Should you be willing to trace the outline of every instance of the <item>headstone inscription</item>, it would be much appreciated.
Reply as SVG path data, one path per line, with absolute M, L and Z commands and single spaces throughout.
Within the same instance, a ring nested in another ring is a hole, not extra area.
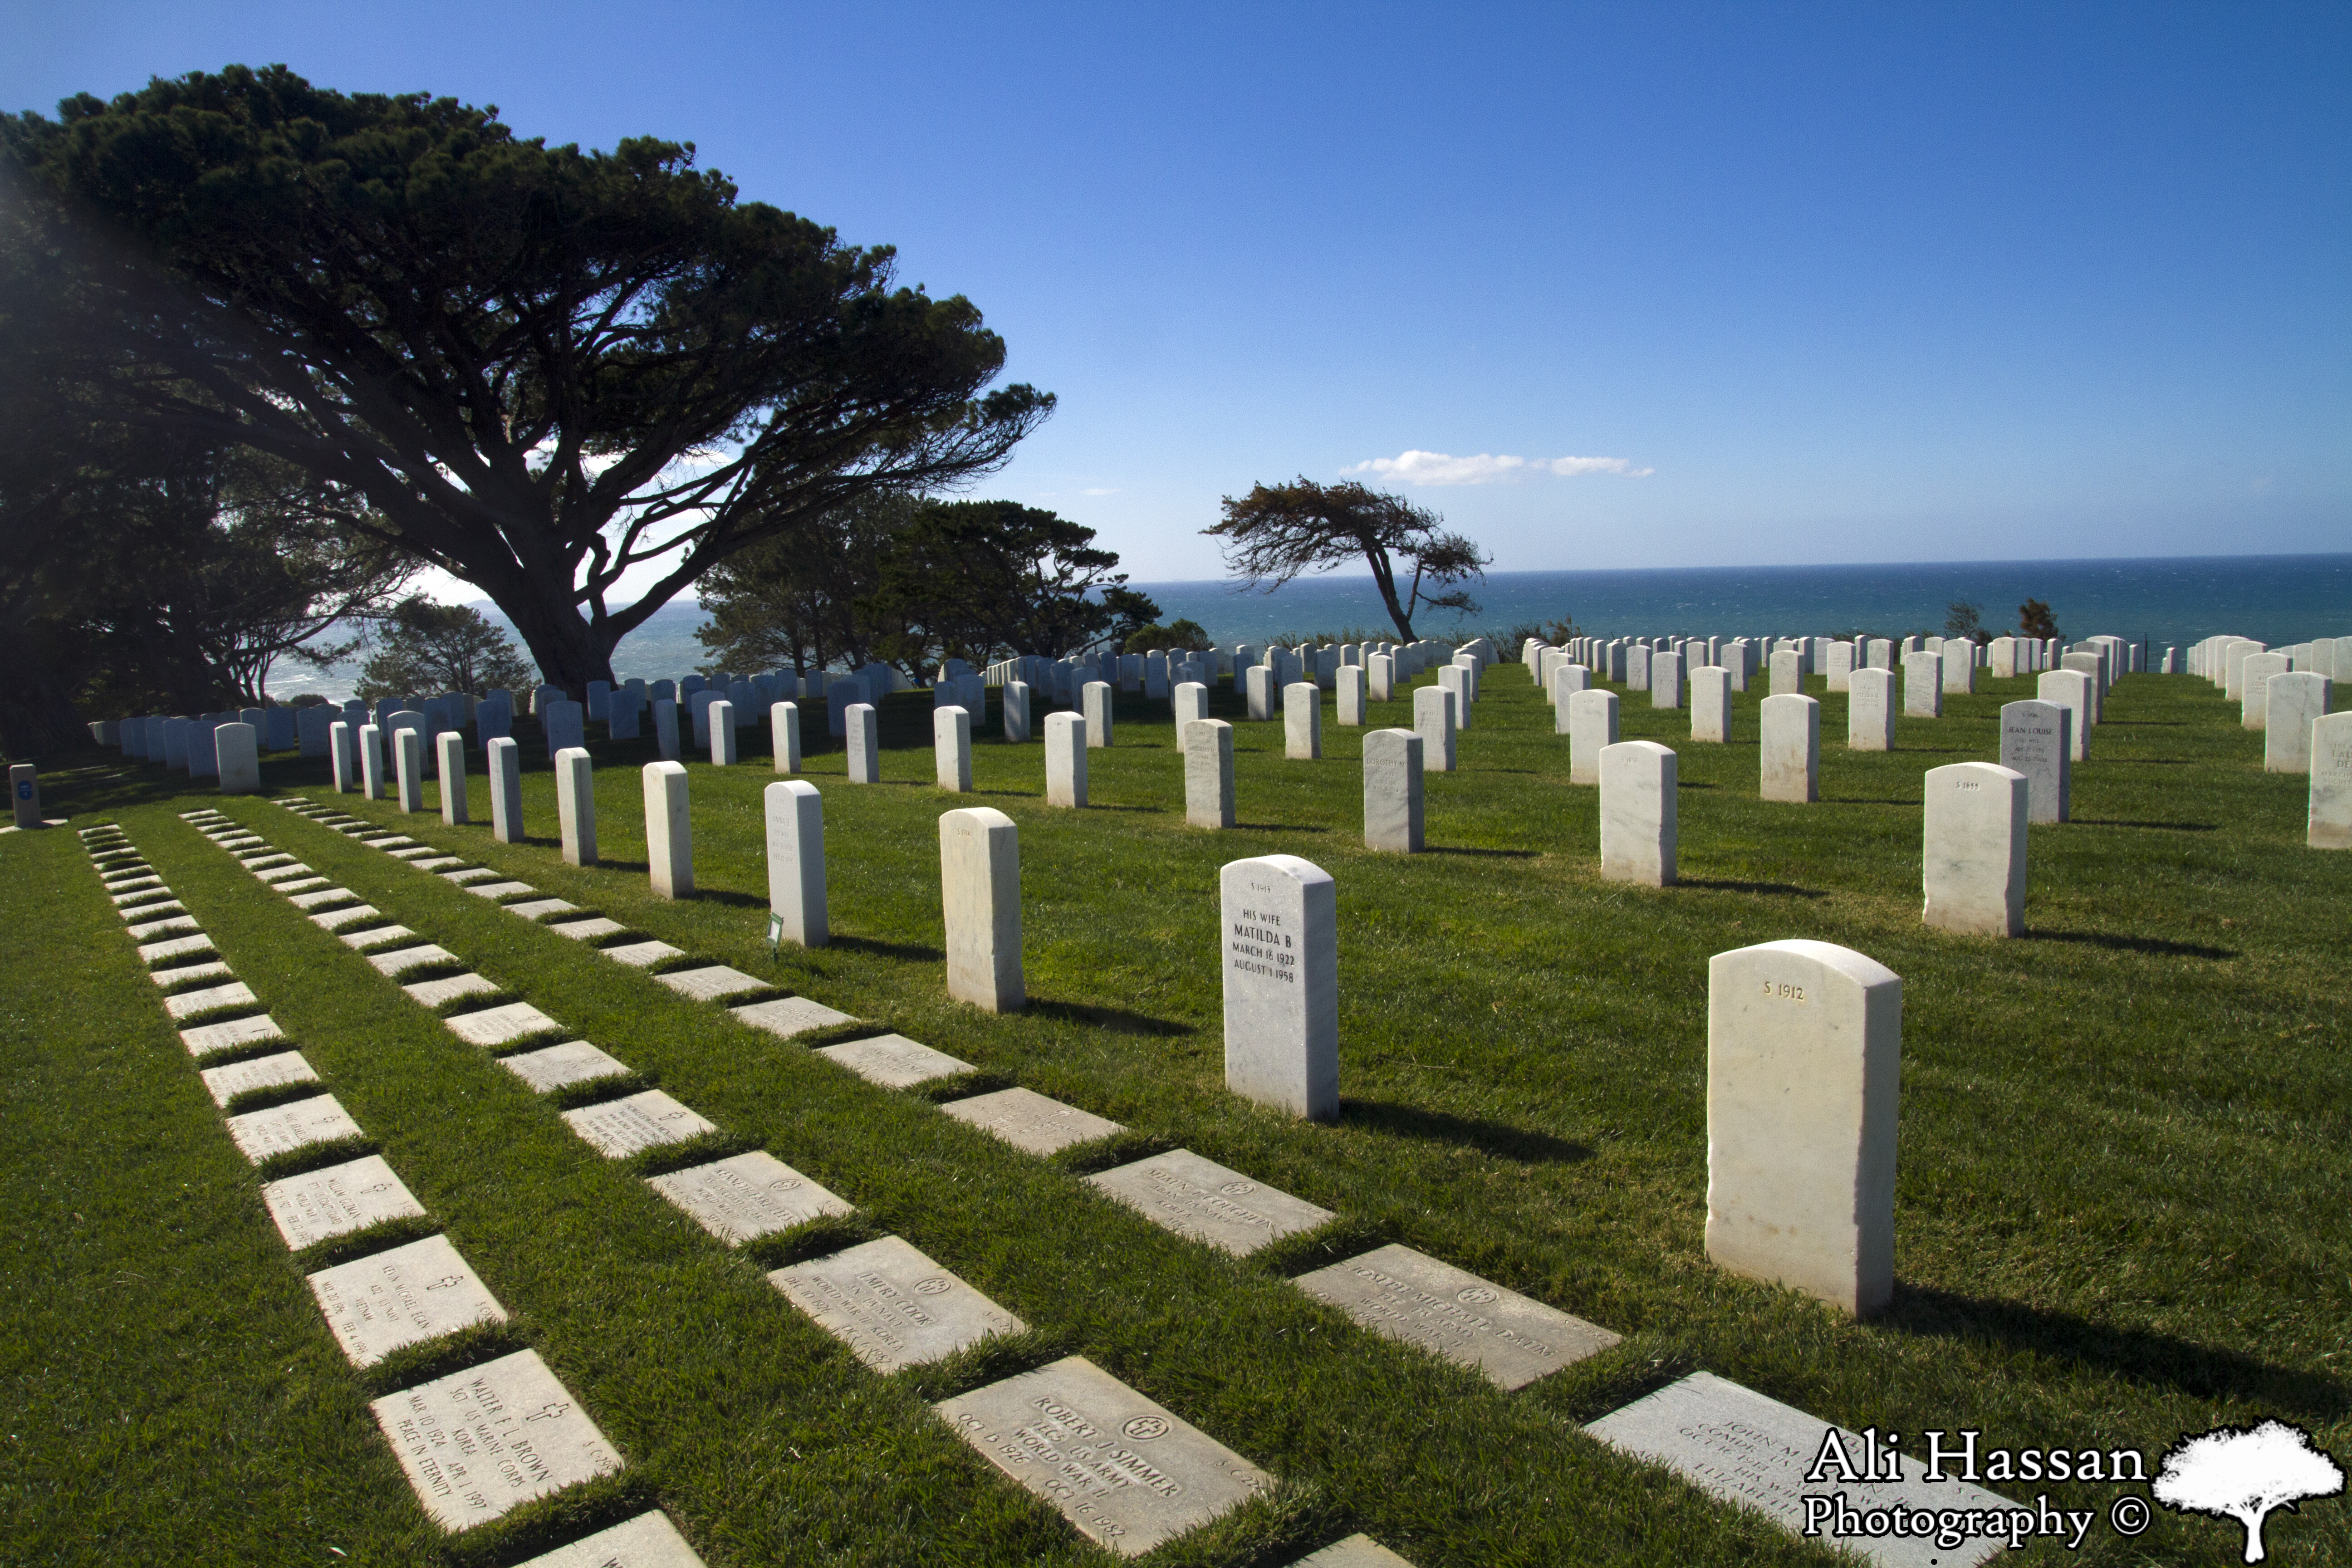
M 1262 1184 L 1187 1150 L 1178 1149 L 1084 1178 L 1091 1185 L 1170 1231 L 1244 1257 L 1287 1235 L 1315 1228 L 1336 1217 L 1332 1212 Z
M 2311 735 L 2314 723 L 2327 713 L 2332 699 L 2332 679 L 2313 670 L 2272 675 L 2265 682 L 2264 765 L 2266 773 L 2307 773 L 2311 765 Z
M 771 942 L 789 942 L 805 948 L 820 948 L 829 944 L 821 795 L 814 786 L 803 780 L 771 783 L 763 793 L 766 854 L 771 908 Z
M 1411 730 L 1385 729 L 1367 732 L 1362 746 L 1365 837 L 1368 848 L 1396 853 L 1419 853 L 1424 847 L 1424 791 L 1422 736 Z
M 2312 848 L 2352 848 L 2352 712 L 2326 715 L 2315 721 L 2312 731 L 2306 843 Z
M 289 1250 L 299 1251 L 332 1237 L 394 1219 L 425 1217 L 425 1210 L 380 1155 L 369 1155 L 358 1160 L 315 1170 L 263 1184 L 264 1205 Z
M 769 1281 L 794 1305 L 849 1347 L 863 1363 L 884 1374 L 932 1362 L 997 1334 L 1021 1333 L 1024 1322 L 898 1236 L 890 1236 L 771 1272 Z
M 739 1244 L 823 1216 L 854 1214 L 854 1207 L 822 1185 L 763 1151 L 753 1151 L 717 1162 L 649 1178 L 649 1184 L 716 1237 L 730 1244 Z
M 353 1365 L 371 1366 L 397 1350 L 478 1324 L 505 1322 L 508 1315 L 446 1236 L 437 1235 L 312 1273 L 307 1279 L 333 1333 Z
M 1903 984 L 1892 972 L 1859 952 L 1817 941 L 1788 939 L 1720 953 L 1710 960 L 1708 1018 L 1708 1177 L 1706 1243 L 1709 1258 L 1732 1272 L 1800 1289 L 1858 1317 L 1874 1313 L 1891 1300 L 1895 1147 Z
M 1336 888 L 1328 872 L 1296 856 L 1276 855 L 1228 862 L 1220 878 L 1223 938 L 1223 1021 L 1226 1087 L 1235 1094 L 1311 1121 L 1335 1121 L 1339 1111 Z
M 718 1131 L 713 1124 L 662 1090 L 646 1091 L 562 1112 L 562 1119 L 579 1137 L 609 1159 L 622 1159 L 640 1152 Z
M 1297 1278 L 1293 1282 L 1305 1293 L 1346 1313 L 1370 1331 L 1421 1347 L 1450 1362 L 1477 1370 L 1506 1391 L 1519 1387 L 1619 1343 L 1622 1336 L 1401 1245 L 1392 1244 Z
M 1274 1478 L 1084 1358 L 1074 1356 L 942 1402 L 934 1408 L 949 1427 L 1008 1477 L 1056 1508 L 1080 1532 L 1121 1556 L 1139 1555 L 1274 1488 Z
M 2028 822 L 2056 823 L 2070 820 L 2072 710 L 2063 705 L 2029 700 L 2003 704 L 2000 712 L 2000 765 L 2022 774 L 2028 782 Z
M 1853 670 L 1849 677 L 1847 747 L 1853 751 L 1886 752 L 1894 749 L 1895 711 L 1893 673 L 1886 669 L 1875 667 Z
M 988 806 L 949 811 L 939 818 L 942 899 L 947 953 L 947 989 L 950 997 L 994 1013 L 1018 1012 L 1026 1003 L 1021 949 L 1021 900 L 1017 826 L 1006 814 Z
M 474 1366 L 374 1402 L 370 1408 L 429 1517 L 452 1533 L 500 1516 L 523 1502 L 622 1468 L 619 1455 L 533 1350 L 528 1350 Z
M 1866 1466 L 1874 1444 L 1709 1373 L 1698 1372 L 1585 1426 L 1586 1433 L 1614 1448 L 1658 1463 L 1716 1499 L 1760 1511 L 1797 1536 L 1858 1554 L 1877 1568 L 1972 1568 L 2006 1549 L 2008 1522 L 2021 1506 L 1946 1472 L 1940 1480 L 1928 1482 L 1919 1463 L 1896 1450 L 1880 1461 L 1899 1479 L 1887 1479 Z M 1956 1515 L 1977 1523 L 1948 1546 L 1936 1534 L 1862 1533 L 1874 1517 L 1883 1521 L 1899 1508 L 1915 1521 L 1937 1522 Z M 1837 1527 L 1841 1512 L 1853 1522 L 1843 1535 Z M 1840 1457 L 1825 1468 L 1821 1461 L 1832 1452 Z
M 1121 1125 L 1023 1088 L 1013 1088 L 947 1102 L 940 1108 L 948 1116 L 982 1130 L 1030 1153 L 1045 1157 L 1074 1144 L 1096 1141 L 1125 1131 Z
M 874 1083 L 891 1089 L 905 1089 L 917 1084 L 972 1070 L 971 1064 L 895 1033 L 819 1048 L 815 1053 Z

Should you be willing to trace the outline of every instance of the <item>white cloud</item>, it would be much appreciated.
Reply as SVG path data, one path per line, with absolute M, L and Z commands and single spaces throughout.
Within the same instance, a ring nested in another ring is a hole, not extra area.
M 1592 473 L 1610 473 L 1632 479 L 1651 476 L 1654 468 L 1634 468 L 1627 458 L 1567 456 L 1549 459 L 1485 454 L 1465 457 L 1413 449 L 1392 458 L 1373 458 L 1345 468 L 1343 472 L 1367 474 L 1417 486 L 1475 485 L 1539 473 L 1569 478 Z
M 1107 496 L 1120 493 L 1118 488 L 1087 488 L 1081 492 L 1086 496 Z

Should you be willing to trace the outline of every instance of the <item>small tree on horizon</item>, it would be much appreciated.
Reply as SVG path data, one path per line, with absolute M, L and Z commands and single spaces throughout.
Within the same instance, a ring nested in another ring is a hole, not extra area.
M 2035 639 L 2062 639 L 2063 635 L 2058 626 L 2049 605 L 2037 599 L 2029 598 L 2019 608 L 2020 635 Z
M 1990 641 L 1990 635 L 1982 625 L 1980 605 L 1963 600 L 1957 600 L 1948 603 L 1944 634 L 1948 638 L 1959 638 L 1979 643 Z
M 535 672 L 505 633 L 468 605 L 441 605 L 415 595 L 394 608 L 383 621 L 380 648 L 363 665 L 354 693 L 363 702 L 451 689 L 479 695 L 496 688 L 514 689 L 530 685 Z
M 1450 609 L 1475 616 L 1480 608 L 1462 584 L 1483 580 L 1488 559 L 1466 535 L 1444 530 L 1439 514 L 1353 480 L 1327 486 L 1302 478 L 1284 486 L 1256 485 L 1242 499 L 1223 498 L 1222 521 L 1202 532 L 1224 541 L 1225 566 L 1236 580 L 1236 591 L 1274 591 L 1302 574 L 1328 572 L 1360 559 L 1370 566 L 1374 583 L 1402 640 L 1414 640 L 1412 617 L 1422 608 Z M 1411 568 L 1408 580 L 1399 587 L 1399 562 Z

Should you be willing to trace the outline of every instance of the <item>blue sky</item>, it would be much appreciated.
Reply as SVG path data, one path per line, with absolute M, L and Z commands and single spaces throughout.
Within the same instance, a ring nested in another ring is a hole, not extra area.
M 1485 542 L 1503 569 L 2271 552 L 2352 550 L 2352 10 L 2336 5 L 992 5 L 9 4 L 0 107 L 47 110 L 67 91 L 120 92 L 155 74 L 281 60 L 324 86 L 445 93 L 499 105 L 519 132 L 600 147 L 642 132 L 689 141 L 755 197 L 899 249 L 903 279 L 974 299 L 1011 347 L 1010 374 L 1059 394 L 1060 412 L 982 491 L 1049 506 L 1097 528 L 1140 580 L 1216 576 L 1216 502 L 1258 480 L 1358 475 L 1399 488 Z

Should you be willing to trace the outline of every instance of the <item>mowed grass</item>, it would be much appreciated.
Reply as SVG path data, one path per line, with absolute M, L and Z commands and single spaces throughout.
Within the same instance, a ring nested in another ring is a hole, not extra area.
M 1895 753 L 1847 753 L 1843 697 L 1824 697 L 1823 801 L 1806 807 L 1758 802 L 1755 697 L 1739 698 L 1731 745 L 1691 744 L 1686 717 L 1626 693 L 1622 732 L 1680 752 L 1681 886 L 1659 891 L 1599 882 L 1595 791 L 1568 784 L 1566 741 L 1518 665 L 1490 668 L 1455 774 L 1428 780 L 1428 855 L 1376 857 L 1361 847 L 1360 732 L 1326 722 L 1322 762 L 1286 761 L 1279 723 L 1235 721 L 1239 830 L 1190 829 L 1165 706 L 1122 698 L 1116 747 L 1089 753 L 1091 808 L 1045 807 L 1042 751 L 978 724 L 972 796 L 933 788 L 928 695 L 887 702 L 883 784 L 854 787 L 814 710 L 804 773 L 824 792 L 834 946 L 769 952 L 761 792 L 774 778 L 757 731 L 736 769 L 691 764 L 698 897 L 655 900 L 646 881 L 638 742 L 596 744 L 602 866 L 562 864 L 543 745 L 525 735 L 527 844 L 495 844 L 478 758 L 466 828 L 330 791 L 321 762 L 270 761 L 265 784 L 385 822 L 683 948 L 857 1016 L 862 1034 L 891 1027 L 977 1066 L 941 1095 L 1018 1083 L 1125 1123 L 1129 1137 L 1040 1162 L 885 1089 L 268 803 L 176 789 L 137 763 L 44 774 L 50 814 L 121 821 L 517 1321 L 509 1331 L 365 1375 L 348 1369 L 286 1252 L 70 832 L 0 841 L 9 905 L 1 1495 L 12 1560 L 502 1563 L 656 1502 L 713 1564 L 1108 1562 L 931 1419 L 927 1403 L 1067 1352 L 1083 1352 L 1284 1479 L 1280 1493 L 1160 1552 L 1157 1562 L 1271 1568 L 1359 1529 L 1421 1564 L 1829 1562 L 1826 1552 L 1585 1439 L 1575 1426 L 1702 1366 L 1854 1429 L 1981 1431 L 1985 1447 L 2163 1449 L 2217 1423 L 2281 1416 L 2352 1455 L 2343 1347 L 2352 1341 L 2352 1069 L 2345 1065 L 2352 857 L 2303 848 L 2304 780 L 2268 775 L 2231 703 L 2192 678 L 2126 678 L 2075 779 L 2074 823 L 2034 829 L 2026 940 L 1956 939 L 1919 924 L 1920 773 L 1997 751 L 1997 708 L 2032 684 L 1993 680 L 1935 721 L 1902 720 Z M 1797 936 L 1853 946 L 1906 979 L 1895 1305 L 1868 1323 L 1715 1269 L 1704 1258 L 1706 961 L 1727 948 Z M 556 1112 L 176 819 L 213 804 L 536 1005 L 719 1124 L 723 1147 L 762 1146 L 859 1205 L 857 1218 L 730 1252 L 568 1131 Z M 536 1347 L 631 1461 L 623 1476 L 449 1544 L 422 1518 L 364 1406 L 412 1377 L 526 1343 Z M 1281 851 L 1315 860 L 1339 882 L 1343 1116 L 1337 1128 L 1295 1124 L 1223 1091 L 1217 868 L 1233 858 Z M 1309 1304 L 1286 1277 L 1397 1239 L 1625 1334 L 1618 1349 L 1510 1395 Z M 1029 1334 L 930 1369 L 878 1378 L 782 1301 L 763 1269 L 885 1231 L 903 1235 L 1030 1323 Z M 944 998 L 936 817 L 964 804 L 1004 809 L 1021 828 L 1028 1012 L 994 1018 Z M 1339 1214 L 1333 1227 L 1239 1261 L 1169 1236 L 1083 1185 L 1083 1172 L 1180 1144 Z M 2101 1517 L 2073 1562 L 2235 1562 L 2236 1526 L 2163 1513 L 2136 1540 L 2105 1528 L 2115 1487 L 2011 1485 Z M 2273 1517 L 2273 1561 L 2352 1562 L 2352 1503 Z

